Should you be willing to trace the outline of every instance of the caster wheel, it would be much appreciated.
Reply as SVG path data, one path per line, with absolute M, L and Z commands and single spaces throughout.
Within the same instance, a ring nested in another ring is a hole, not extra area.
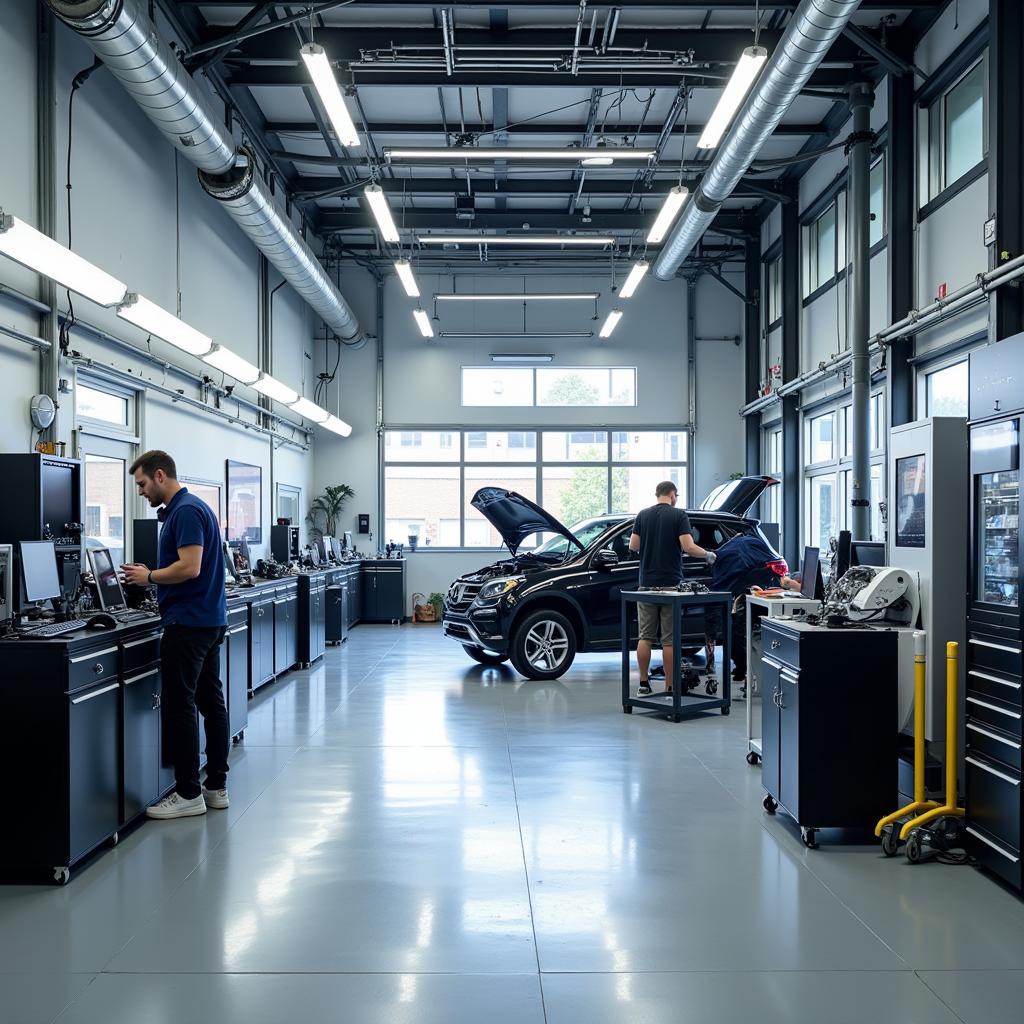
M 53 873 L 53 878 L 55 883 L 62 886 L 68 883 L 70 877 L 70 873 L 68 867 L 55 867 Z
M 758 765 L 761 759 L 757 753 L 753 751 L 749 751 L 746 756 L 746 760 L 749 765 L 754 766 Z
M 715 695 L 718 691 L 718 684 L 717 680 L 709 679 L 705 685 L 705 693 L 708 695 Z
M 119 842 L 119 833 L 115 832 L 110 838 L 109 842 L 110 842 L 111 847 L 116 847 Z
M 804 827 L 805 828 L 801 828 L 801 839 L 805 846 L 810 849 L 818 849 L 818 844 L 816 838 L 816 829 Z
M 913 864 L 921 863 L 923 857 L 923 853 L 920 839 L 915 829 L 908 837 L 905 850 L 908 861 Z
M 672 716 L 672 719 L 674 723 L 678 723 L 682 721 L 682 715 L 681 715 L 676 714 Z
M 762 806 L 768 814 L 773 815 L 775 814 L 778 806 L 777 802 L 769 795 L 764 798 Z
M 632 714 L 634 708 L 630 705 L 623 705 L 623 714 Z
M 730 707 L 726 706 L 720 709 L 722 715 L 727 717 L 730 713 Z
M 898 828 L 894 825 L 888 825 L 883 830 L 881 838 L 881 848 L 886 857 L 893 857 L 898 853 L 900 842 L 898 832 Z

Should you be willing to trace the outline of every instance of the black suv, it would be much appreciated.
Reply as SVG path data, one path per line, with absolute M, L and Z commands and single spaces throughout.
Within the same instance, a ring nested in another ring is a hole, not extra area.
M 578 652 L 620 650 L 620 591 L 638 588 L 638 557 L 628 549 L 633 516 L 609 515 L 585 520 L 569 530 L 539 506 L 515 492 L 486 486 L 475 493 L 471 504 L 495 526 L 513 556 L 456 579 L 449 589 L 443 608 L 443 633 L 463 645 L 470 658 L 489 666 L 509 660 L 522 676 L 539 680 L 558 678 L 569 668 Z M 767 487 L 779 483 L 771 477 L 753 476 L 729 481 L 712 492 L 699 509 L 689 512 L 695 542 L 706 549 L 715 550 L 738 533 L 756 532 L 766 541 L 756 521 L 743 516 Z M 764 566 L 764 578 L 749 581 L 769 586 L 789 570 L 778 553 Z M 704 560 L 684 556 L 684 578 L 708 583 L 710 574 Z M 695 648 L 703 645 L 703 622 L 694 616 L 683 642 Z M 525 538 L 541 532 L 556 535 L 530 552 L 517 553 Z

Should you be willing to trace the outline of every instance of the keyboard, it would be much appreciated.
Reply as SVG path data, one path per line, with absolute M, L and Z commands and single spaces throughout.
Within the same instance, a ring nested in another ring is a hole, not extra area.
M 125 624 L 149 619 L 154 617 L 151 613 L 143 611 L 119 613 L 113 613 L 113 617 L 117 620 L 118 623 Z
M 85 620 L 79 619 L 75 619 L 62 622 L 56 622 L 41 626 L 27 632 L 29 636 L 44 637 L 49 637 L 56 636 L 75 631 L 84 628 L 87 624 Z

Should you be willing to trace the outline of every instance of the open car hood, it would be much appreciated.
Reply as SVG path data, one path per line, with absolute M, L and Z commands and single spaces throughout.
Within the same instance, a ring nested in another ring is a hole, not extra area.
M 553 532 L 567 538 L 583 550 L 583 546 L 572 532 L 538 505 L 518 493 L 495 487 L 484 487 L 475 492 L 471 503 L 498 531 L 509 550 L 514 556 L 525 538 L 537 532 Z
M 745 476 L 727 482 L 714 489 L 699 507 L 701 511 L 714 511 L 743 516 L 769 486 L 779 485 L 779 481 L 771 476 Z

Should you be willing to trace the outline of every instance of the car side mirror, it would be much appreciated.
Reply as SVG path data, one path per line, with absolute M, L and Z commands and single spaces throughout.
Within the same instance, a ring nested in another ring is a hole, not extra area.
M 615 567 L 619 564 L 619 559 L 617 553 L 613 550 L 609 548 L 605 548 L 598 551 L 594 557 L 594 566 L 599 569 L 604 570 L 609 570 Z

